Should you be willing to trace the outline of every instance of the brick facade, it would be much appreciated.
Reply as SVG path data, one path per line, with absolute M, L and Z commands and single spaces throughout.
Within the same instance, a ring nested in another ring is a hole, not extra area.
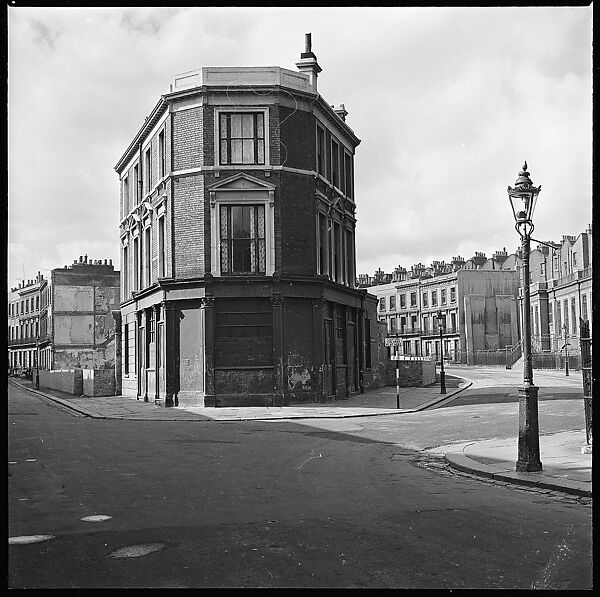
M 132 243 L 149 225 L 152 239 L 152 278 L 122 294 L 122 383 L 124 395 L 163 404 L 244 405 L 281 405 L 296 401 L 340 399 L 383 383 L 385 378 L 378 354 L 375 298 L 354 285 L 354 196 L 348 181 L 355 148 L 360 142 L 345 122 L 317 92 L 307 75 L 273 67 L 207 68 L 175 80 L 170 93 L 163 96 L 115 167 L 122 183 L 136 165 L 142 170 L 147 146 L 152 148 L 153 163 L 159 158 L 154 148 L 157 136 L 164 130 L 169 166 L 164 179 L 156 176 L 128 212 L 124 205 L 120 233 L 122 248 L 127 246 L 128 263 L 122 266 L 131 281 L 146 261 L 133 262 Z M 338 176 L 348 175 L 334 187 L 329 176 L 316 174 L 317 122 L 340 147 Z M 164 256 L 169 264 L 163 277 L 157 275 L 161 253 L 157 218 L 166 217 Z

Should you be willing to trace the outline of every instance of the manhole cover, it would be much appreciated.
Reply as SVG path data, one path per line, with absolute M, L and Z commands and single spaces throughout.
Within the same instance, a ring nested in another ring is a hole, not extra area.
M 148 543 L 144 544 L 140 544 L 127 546 L 118 549 L 109 554 L 109 557 L 114 558 L 132 558 L 141 557 L 154 552 L 160 551 L 165 548 L 165 544 L 161 543 Z
M 87 516 L 80 519 L 81 521 L 92 522 L 98 522 L 107 520 L 112 518 L 111 516 L 105 515 L 89 515 L 91 516 Z
M 13 537 L 9 538 L 9 545 L 19 545 L 36 543 L 46 541 L 54 538 L 54 535 L 34 535 L 30 536 L 21 536 Z

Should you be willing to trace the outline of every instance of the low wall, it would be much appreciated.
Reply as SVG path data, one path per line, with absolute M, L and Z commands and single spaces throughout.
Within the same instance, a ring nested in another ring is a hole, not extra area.
M 392 361 L 389 366 L 387 373 L 387 385 L 396 385 L 396 363 L 398 363 L 399 377 L 399 387 L 424 387 L 432 384 L 436 382 L 436 366 L 434 360 L 403 360 L 401 361 Z
M 49 388 L 77 396 L 110 396 L 115 394 L 115 373 L 113 369 L 103 369 L 91 370 L 87 369 L 53 370 L 48 371 L 39 369 L 39 384 L 41 388 Z
M 44 387 L 79 396 L 83 395 L 83 375 L 81 369 L 69 370 L 50 370 L 50 371 L 39 369 L 39 383 L 40 387 Z
M 83 395 L 92 397 L 95 396 L 111 396 L 115 394 L 115 371 L 112 369 L 83 369 Z

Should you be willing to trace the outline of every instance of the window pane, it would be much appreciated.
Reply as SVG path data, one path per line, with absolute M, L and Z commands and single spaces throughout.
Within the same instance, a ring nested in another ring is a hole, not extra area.
M 252 139 L 246 140 L 246 139 L 242 141 L 243 145 L 243 158 L 242 163 L 247 164 L 252 164 L 255 162 L 254 157 L 254 142 Z
M 256 206 L 246 207 L 243 209 L 248 210 L 250 218 L 250 237 L 252 241 L 254 241 L 256 237 L 255 207 Z M 256 242 L 251 242 L 250 247 L 250 256 L 251 270 L 254 274 L 256 271 L 256 266 L 257 262 L 256 255 Z
M 260 139 L 257 142 L 257 150 L 258 154 L 257 156 L 257 160 L 256 160 L 258 164 L 263 164 L 265 163 L 264 150 L 264 140 Z
M 227 216 L 228 210 L 226 206 L 222 206 L 220 209 L 220 235 L 221 243 L 220 241 L 221 259 L 221 272 L 229 272 L 228 261 L 228 237 Z
M 257 134 L 256 136 L 260 139 L 264 138 L 264 116 L 261 112 L 256 115 L 256 122 Z
M 251 261 L 250 256 L 250 239 L 234 239 L 232 242 L 232 247 L 233 251 L 232 258 L 233 272 L 250 272 L 250 265 Z
M 227 140 L 222 140 L 220 144 L 221 151 L 220 152 L 220 163 L 222 164 L 226 164 L 229 162 L 228 161 Z
M 230 118 L 231 118 L 231 139 L 237 138 L 241 138 L 242 136 L 241 114 L 232 114 Z
M 225 114 L 221 114 L 220 117 L 220 135 L 221 139 L 226 139 L 227 137 L 227 115 Z
M 242 163 L 242 140 L 231 139 L 231 158 L 230 163 L 235 164 Z
M 254 136 L 254 114 L 242 114 L 242 136 L 244 139 L 253 138 Z

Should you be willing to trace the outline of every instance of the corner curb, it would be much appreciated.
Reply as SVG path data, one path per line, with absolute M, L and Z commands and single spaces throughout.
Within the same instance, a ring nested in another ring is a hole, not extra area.
M 387 412 L 339 414 L 341 413 L 318 415 L 303 414 L 272 417 L 246 417 L 242 415 L 236 418 L 212 418 L 205 414 L 205 418 L 189 419 L 193 420 L 219 422 L 248 421 L 274 421 L 331 418 L 353 418 L 387 416 L 416 413 L 430 408 L 442 402 L 451 401 L 457 395 L 472 385 L 473 381 L 467 380 L 468 384 L 458 388 L 449 394 L 445 394 L 422 405 L 411 409 L 400 409 L 396 410 L 386 409 Z M 9 383 L 62 405 L 67 408 L 85 416 L 96 419 L 139 420 L 172 421 L 173 417 L 147 419 L 143 417 L 129 417 L 121 415 L 110 416 L 99 414 L 95 411 L 89 410 L 82 406 L 76 405 L 71 402 L 23 385 L 15 380 L 9 379 Z M 179 421 L 188 419 L 175 419 Z
M 450 402 L 460 393 L 467 389 L 473 385 L 473 381 L 469 380 L 465 380 L 468 382 L 464 386 L 459 388 L 453 392 L 449 394 L 442 395 L 438 398 L 434 399 L 429 402 L 414 409 L 409 412 L 419 412 L 430 408 L 441 403 Z M 466 379 L 465 377 L 460 379 Z
M 592 491 L 589 483 L 580 481 L 562 480 L 538 473 L 517 472 L 510 469 L 480 463 L 470 458 L 461 452 L 450 452 L 445 454 L 445 461 L 450 467 L 460 471 L 491 479 L 518 485 L 543 489 L 548 489 L 585 497 L 592 497 Z
M 25 386 L 14 380 L 9 379 L 8 381 L 19 388 L 48 399 L 78 413 L 91 418 L 100 419 L 106 419 L 107 417 L 79 406 L 74 405 L 70 402 L 35 389 Z

